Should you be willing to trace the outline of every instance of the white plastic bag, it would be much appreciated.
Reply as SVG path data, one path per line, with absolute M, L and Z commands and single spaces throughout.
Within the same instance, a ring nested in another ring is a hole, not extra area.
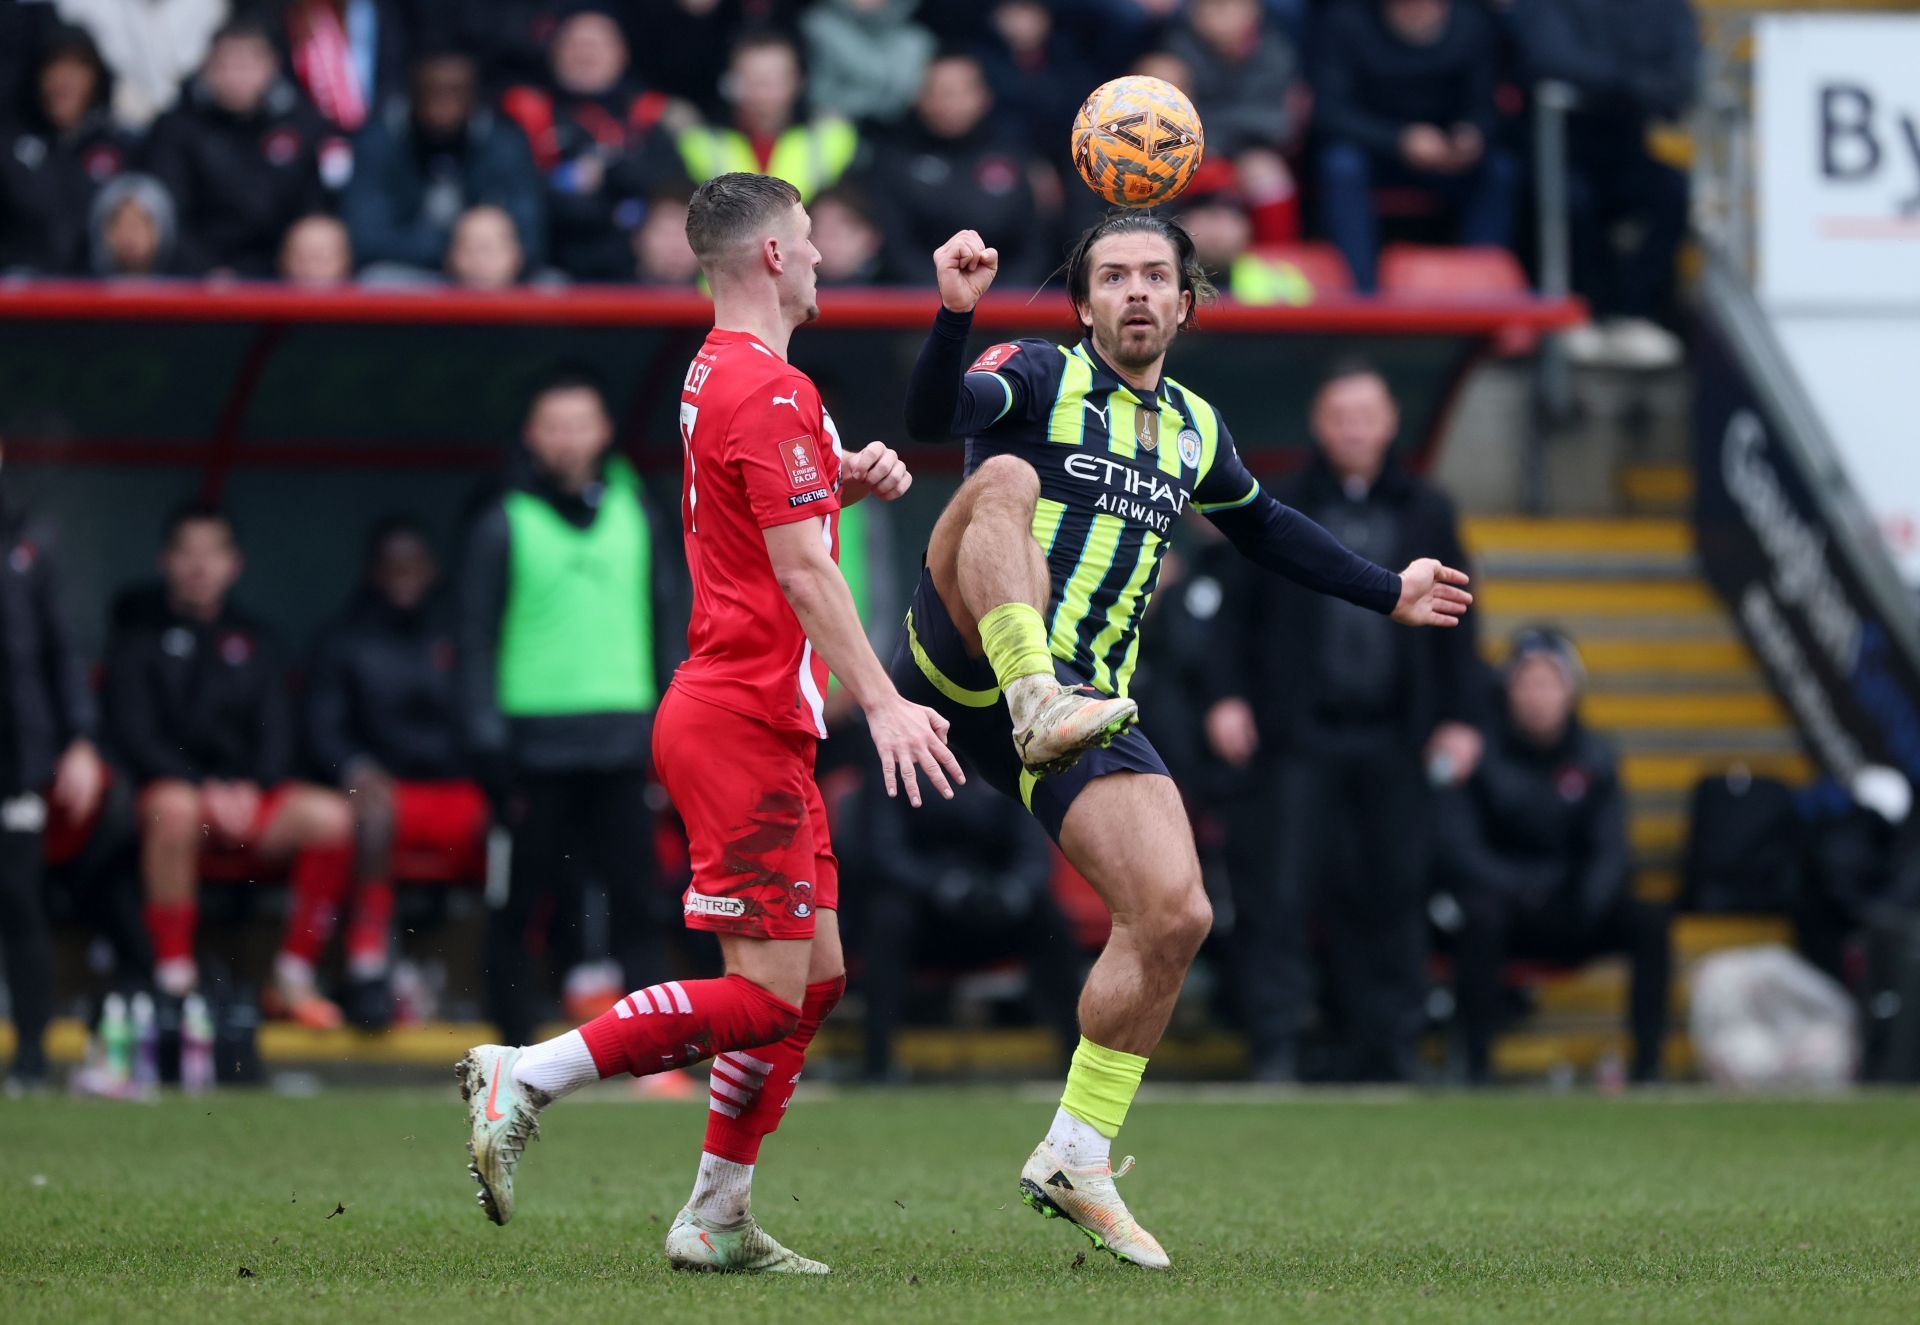
M 1859 1059 L 1857 1017 L 1853 1001 L 1841 986 L 1781 945 L 1769 945 L 1715 953 L 1701 960 L 1693 970 L 1690 1021 L 1691 1040 L 1708 1079 L 1742 1089 L 1797 1088 L 1837 1088 L 1854 1079 Z

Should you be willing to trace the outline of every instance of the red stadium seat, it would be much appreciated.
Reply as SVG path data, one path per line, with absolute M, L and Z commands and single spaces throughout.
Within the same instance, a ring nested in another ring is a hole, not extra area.
M 1351 269 L 1337 247 L 1324 241 L 1256 246 L 1251 251 L 1252 255 L 1271 263 L 1286 263 L 1299 270 L 1313 290 L 1316 299 L 1351 295 L 1354 285 Z
M 1411 300 L 1469 301 L 1480 298 L 1506 300 L 1524 299 L 1531 294 L 1526 274 L 1517 258 L 1507 249 L 1496 247 L 1438 247 L 1399 243 L 1385 246 L 1379 263 L 1379 291 L 1387 297 Z M 1538 342 L 1538 333 L 1522 328 L 1511 328 L 1495 337 L 1495 351 L 1505 358 L 1530 354 Z

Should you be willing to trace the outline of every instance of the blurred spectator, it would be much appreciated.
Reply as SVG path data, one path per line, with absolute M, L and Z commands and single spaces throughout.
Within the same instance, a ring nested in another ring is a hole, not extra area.
M 722 88 L 733 113 L 730 127 L 715 123 L 691 127 L 680 135 L 678 145 L 687 173 L 696 184 L 734 170 L 761 173 L 783 178 L 797 187 L 804 202 L 839 180 L 854 163 L 861 147 L 858 131 L 845 119 L 828 114 L 805 120 L 798 118 L 805 85 L 798 49 L 792 40 L 775 32 L 745 36 L 733 49 Z
M 644 82 L 711 113 L 724 110 L 723 80 L 729 66 L 731 47 L 741 33 L 789 29 L 800 6 L 797 0 L 651 0 L 643 24 L 629 30 L 634 39 L 636 68 Z
M 1276 152 L 1288 145 L 1298 131 L 1296 83 L 1301 63 L 1289 41 L 1264 15 L 1259 0 L 1191 0 L 1183 23 L 1168 36 L 1167 49 L 1186 63 L 1193 77 L 1190 95 L 1205 126 L 1207 154 L 1230 157 L 1258 147 Z
M 924 72 L 935 49 L 933 36 L 913 19 L 920 0 L 821 0 L 800 17 L 800 28 L 805 41 L 814 109 L 861 122 L 891 123 L 916 99 Z
M 5 553 L 4 591 L 0 591 L 0 793 L 0 949 L 16 1041 L 8 1088 L 44 1088 L 48 1078 L 43 1040 L 53 1001 L 53 947 L 42 889 L 43 840 L 50 804 L 69 822 L 84 823 L 92 817 L 105 783 L 105 770 L 92 742 L 97 717 L 82 665 L 69 643 L 65 604 L 54 575 L 52 531 L 11 500 L 0 465 L 0 549 Z
M 842 840 L 843 867 L 863 881 L 860 951 L 866 999 L 865 1069 L 869 1079 L 885 1081 L 898 1076 L 893 1043 L 906 1018 L 914 975 L 932 969 L 947 972 L 1017 958 L 1024 966 L 1028 998 L 1038 1021 L 1054 1032 L 1061 1062 L 1077 1039 L 1076 1009 L 1081 973 L 1072 930 L 1050 892 L 1053 854 L 1045 834 L 1017 803 L 1002 797 L 962 795 L 914 810 L 870 786 L 844 804 L 841 821 L 860 825 Z
M 1228 865 L 1235 894 L 1236 944 L 1256 1077 L 1287 1081 L 1299 1072 L 1299 1042 L 1314 1004 L 1309 944 L 1314 914 L 1325 918 L 1329 994 L 1342 1015 L 1350 1059 L 1343 1072 L 1359 1080 L 1404 1080 L 1416 1075 L 1415 1042 L 1424 1017 L 1424 899 L 1428 866 L 1429 781 L 1458 782 L 1470 774 L 1479 752 L 1477 662 L 1472 618 L 1453 630 L 1404 631 L 1382 616 L 1310 593 L 1278 577 L 1246 572 L 1229 589 L 1207 732 L 1216 756 L 1248 773 L 1248 794 L 1229 811 Z M 1402 470 L 1390 456 L 1399 416 L 1384 378 L 1364 362 L 1348 361 L 1334 366 L 1315 397 L 1310 425 L 1318 450 L 1307 468 L 1270 486 L 1275 496 L 1321 524 L 1350 548 L 1382 565 L 1399 567 L 1429 555 L 1457 567 L 1466 565 L 1450 501 L 1429 483 Z
M 94 274 L 111 278 L 147 278 L 183 275 L 178 254 L 178 229 L 173 200 L 164 185 L 150 176 L 130 172 L 110 179 L 97 193 L 88 217 L 90 258 L 89 267 Z
M 1054 8 L 1038 0 L 1003 0 L 990 9 L 988 32 L 979 46 L 981 63 L 1012 131 L 1026 135 L 1028 150 L 1044 161 L 1065 153 L 1074 117 L 1085 98 L 1100 81 L 1069 33 L 1056 20 Z
M 1634 1037 L 1633 1080 L 1657 1080 L 1666 1018 L 1670 967 L 1668 911 L 1633 898 L 1624 794 L 1615 749 L 1579 721 L 1577 707 L 1584 670 L 1571 642 L 1554 630 L 1528 629 L 1516 636 L 1507 661 L 1503 700 L 1492 717 L 1483 756 L 1465 785 L 1440 796 L 1437 816 L 1441 880 L 1463 915 L 1457 950 L 1456 989 L 1469 1081 L 1489 1081 L 1491 1043 L 1501 1021 L 1502 963 L 1516 957 L 1579 963 L 1609 953 L 1632 956 L 1631 1025 Z
M 288 681 L 271 637 L 228 599 L 244 565 L 232 523 L 218 507 L 191 503 L 169 519 L 161 561 L 162 584 L 128 592 L 115 605 L 105 683 L 106 729 L 111 753 L 140 789 L 141 864 L 159 988 L 179 998 L 198 984 L 195 944 L 200 863 L 203 849 L 244 850 L 267 862 L 292 861 L 292 904 L 274 970 L 272 1009 L 315 1028 L 339 1025 L 340 1010 L 318 993 L 313 963 L 330 936 L 338 906 L 351 884 L 352 815 L 344 796 L 309 784 L 290 781 L 294 736 Z
M 14 107 L 24 105 L 31 99 L 40 55 L 40 42 L 45 31 L 60 20 L 51 3 L 0 3 L 0 116 L 10 115 Z
M 511 216 L 498 206 L 483 204 L 466 211 L 456 224 L 448 249 L 446 268 L 447 280 L 456 288 L 481 291 L 496 291 L 510 288 L 521 282 L 526 273 L 526 257 Z
M 1581 98 L 1568 123 L 1569 208 L 1573 242 L 1575 289 L 1588 299 L 1599 323 L 1568 333 L 1567 345 L 1575 360 L 1644 368 L 1670 367 L 1681 360 L 1680 341 L 1657 323 L 1672 317 L 1676 255 L 1689 218 L 1689 181 L 1685 172 L 1652 157 L 1646 137 L 1652 120 L 1676 120 L 1691 102 L 1697 82 L 1700 45 L 1689 0 L 1520 0 L 1512 17 L 1528 79 L 1570 83 Z
M 423 46 L 432 49 L 454 49 L 469 53 L 474 59 L 479 81 L 488 98 L 509 86 L 542 82 L 548 65 L 548 53 L 561 17 L 573 7 L 569 0 L 413 0 L 416 26 Z M 650 4 L 625 6 L 634 9 L 654 7 Z
M 631 235 L 643 218 L 648 190 L 682 174 L 671 131 L 661 122 L 669 107 L 665 94 L 642 89 L 629 78 L 627 42 L 609 8 L 581 5 L 558 26 L 551 52 L 551 87 L 520 86 L 508 91 L 502 107 L 524 130 L 545 180 L 549 254 L 554 265 L 576 280 L 605 281 L 625 279 L 631 266 Z
M 876 217 L 886 237 L 889 269 L 925 279 L 928 258 L 960 225 L 980 231 L 999 251 L 999 280 L 1008 285 L 1036 284 L 1050 263 L 1028 176 L 1029 162 L 1023 140 L 1009 136 L 993 113 L 993 97 L 976 59 L 966 54 L 940 56 L 929 66 L 912 116 L 877 144 L 871 166 Z
M 288 230 L 282 243 L 278 264 L 278 275 L 288 285 L 307 288 L 332 288 L 346 285 L 352 281 L 353 264 L 350 240 L 344 224 L 334 217 L 323 214 L 313 214 L 300 219 Z
M 440 569 L 430 541 L 416 522 L 401 517 L 380 522 L 370 542 L 366 575 L 349 610 L 320 635 L 307 693 L 306 720 L 310 748 L 324 778 L 350 796 L 354 812 L 357 852 L 354 904 L 345 937 L 350 985 L 346 1013 L 357 1024 L 375 1028 L 391 1020 L 395 852 L 427 852 L 453 861 L 468 858 L 485 833 L 489 812 L 485 795 L 468 777 L 458 713 L 452 604 L 440 592 Z
M 1208 192 L 1183 194 L 1179 223 L 1193 238 L 1198 259 L 1214 276 L 1216 284 L 1241 303 L 1259 306 L 1302 306 L 1312 302 L 1314 291 L 1305 274 L 1294 264 L 1253 250 L 1253 224 L 1234 190 L 1216 189 Z
M 1056 7 L 1075 14 L 1085 42 L 1101 68 L 1114 69 L 1126 67 L 1143 52 L 1161 44 L 1189 0 L 1081 0 Z
M 690 197 L 688 193 L 677 191 L 655 196 L 650 202 L 643 222 L 632 238 L 634 278 L 647 285 L 691 287 L 701 279 L 699 264 L 686 238 L 686 221 Z
M 659 903 L 647 792 L 653 710 L 668 678 L 683 622 L 675 603 L 680 578 L 673 540 L 653 533 L 673 529 L 673 516 L 655 517 L 642 481 L 625 459 L 613 454 L 614 427 L 598 385 L 582 375 L 560 375 L 541 388 L 531 404 L 502 492 L 479 507 L 468 532 L 457 591 L 461 711 L 466 743 L 495 808 L 495 821 L 512 834 L 511 877 L 495 897 L 484 952 L 490 1014 L 508 1043 L 527 1042 L 541 1011 L 531 996 L 537 977 L 535 918 L 556 889 L 565 898 L 583 866 L 606 891 L 612 956 L 627 975 L 609 974 L 600 990 L 609 1002 L 659 965 L 646 950 L 659 939 L 646 913 Z
M 215 36 L 205 65 L 177 105 L 157 122 L 148 145 L 149 168 L 169 189 L 177 211 L 181 260 L 190 272 L 226 271 L 249 276 L 271 275 L 285 230 L 299 217 L 322 208 L 327 200 L 320 173 L 320 149 L 331 130 L 280 71 L 279 59 L 267 27 L 259 21 L 242 18 L 226 23 Z
M 345 134 L 357 133 L 382 102 L 403 92 L 408 55 L 408 31 L 400 0 L 285 0 L 283 21 L 293 75 L 322 116 Z
M 1324 17 L 1317 66 L 1318 178 L 1323 223 L 1329 238 L 1343 250 L 1360 291 L 1374 290 L 1379 242 L 1373 192 L 1376 188 L 1413 186 L 1441 197 L 1455 210 L 1458 243 L 1503 246 L 1511 237 L 1518 179 L 1517 162 L 1492 140 L 1495 118 L 1495 46 L 1493 28 L 1482 9 L 1470 0 L 1346 0 Z
M 357 262 L 399 264 L 429 273 L 443 270 L 454 225 L 466 210 L 484 203 L 500 207 L 512 217 L 524 247 L 536 261 L 543 252 L 544 222 L 541 183 L 525 136 L 512 121 L 478 104 L 477 71 L 471 56 L 442 49 L 425 54 L 413 64 L 410 101 L 392 101 L 367 126 L 356 143 L 355 171 L 341 205 Z
M 817 196 L 808 210 L 813 224 L 811 239 L 822 258 L 815 274 L 820 285 L 872 285 L 881 283 L 884 241 L 864 195 L 850 185 L 840 185 Z
M 227 21 L 231 7 L 228 0 L 54 0 L 61 17 L 90 31 L 115 79 L 112 107 L 115 119 L 128 130 L 143 130 L 178 101 L 184 85 L 204 64 L 215 32 Z
M 87 264 L 87 218 L 100 184 L 123 168 L 128 146 L 107 113 L 111 81 L 92 40 L 82 28 L 57 27 L 42 39 L 31 85 L 22 99 L 20 117 L 0 133 L 0 270 L 55 275 L 83 273 Z M 9 105 L 5 119 L 14 119 Z

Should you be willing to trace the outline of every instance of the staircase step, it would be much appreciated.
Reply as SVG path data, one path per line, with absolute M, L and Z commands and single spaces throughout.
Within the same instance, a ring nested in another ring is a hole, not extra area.
M 1650 618 L 1674 616 L 1689 618 L 1709 617 L 1723 623 L 1721 603 L 1711 590 L 1696 578 L 1681 581 L 1603 580 L 1599 581 L 1555 579 L 1508 581 L 1493 579 L 1476 592 L 1476 601 L 1487 614 L 1518 615 L 1538 619 L 1572 616 Z
M 1773 695 L 1762 691 L 1732 692 L 1691 691 L 1676 693 L 1592 693 L 1584 699 L 1582 711 L 1589 724 L 1602 729 L 1648 728 L 1665 730 L 1785 727 L 1789 719 Z
M 1641 518 L 1622 519 L 1482 516 L 1462 520 L 1462 536 L 1469 550 L 1477 554 L 1499 552 L 1534 552 L 1587 553 L 1598 556 L 1610 556 L 1624 553 L 1692 555 L 1694 538 L 1687 522 L 1679 519 Z
M 1793 784 L 1802 784 L 1812 779 L 1814 767 L 1804 754 L 1797 752 L 1773 752 L 1738 758 L 1709 751 L 1677 751 L 1629 753 L 1622 758 L 1622 779 L 1631 792 L 1665 792 L 1686 795 L 1704 777 L 1721 774 L 1736 763 L 1744 764 L 1753 775 L 1776 777 Z
M 1645 514 L 1676 514 L 1685 512 L 1691 506 L 1695 488 L 1694 477 L 1690 467 L 1684 464 L 1658 465 L 1629 465 L 1620 474 L 1621 492 L 1630 509 Z

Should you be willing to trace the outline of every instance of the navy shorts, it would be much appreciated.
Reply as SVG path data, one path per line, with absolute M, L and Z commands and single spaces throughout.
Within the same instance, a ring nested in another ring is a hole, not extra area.
M 1056 842 L 1070 805 L 1093 780 L 1110 774 L 1128 772 L 1168 775 L 1168 769 L 1139 726 L 1129 728 L 1107 748 L 1090 750 L 1068 771 L 1039 780 L 1023 768 L 1012 743 L 1010 721 L 992 668 L 983 657 L 973 657 L 933 585 L 930 573 L 923 569 L 890 669 L 892 680 L 903 697 L 938 711 L 950 721 L 949 747 L 958 754 L 971 779 L 980 776 L 1004 794 L 1021 800 Z M 1064 686 L 1089 684 L 1066 661 L 1053 659 L 1057 677 Z

